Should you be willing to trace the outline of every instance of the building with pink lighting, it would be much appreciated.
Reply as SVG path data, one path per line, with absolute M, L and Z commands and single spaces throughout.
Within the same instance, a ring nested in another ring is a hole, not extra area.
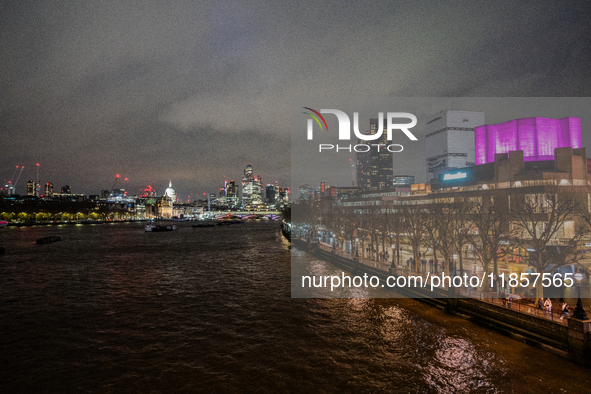
M 475 157 L 476 165 L 483 164 L 495 161 L 495 154 L 508 153 L 512 151 L 523 151 L 524 161 L 554 160 L 554 149 L 568 147 L 576 149 L 582 148 L 581 129 L 581 120 L 577 117 L 567 117 L 559 119 L 533 117 L 531 118 L 517 119 L 497 124 L 480 126 L 475 128 Z

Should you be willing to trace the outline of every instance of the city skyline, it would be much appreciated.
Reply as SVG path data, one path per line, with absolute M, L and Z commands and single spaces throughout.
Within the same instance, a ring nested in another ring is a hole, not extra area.
M 3 138 L 0 179 L 10 178 L 16 165 L 24 165 L 26 172 L 40 162 L 41 180 L 70 186 L 85 194 L 94 193 L 94 184 L 109 188 L 117 172 L 139 187 L 155 182 L 164 184 L 175 177 L 180 196 L 189 194 L 196 183 L 209 191 L 219 188 L 218 178 L 239 179 L 239 172 L 232 173 L 232 165 L 250 163 L 263 174 L 273 173 L 281 184 L 290 183 L 289 128 L 290 104 L 295 97 L 493 96 L 589 96 L 591 55 L 587 38 L 591 33 L 587 20 L 589 5 L 581 3 L 536 3 L 532 4 L 455 2 L 451 5 L 432 2 L 353 4 L 334 2 L 295 4 L 290 2 L 237 4 L 218 2 L 180 3 L 148 2 L 102 3 L 43 3 L 1 2 L 0 6 L 2 85 L 0 124 Z M 31 178 L 23 174 L 23 184 Z
M 93 186 L 92 192 L 88 193 L 81 193 L 76 190 L 76 186 L 74 186 L 74 194 L 95 195 L 99 195 L 106 190 L 125 190 L 130 195 L 141 196 L 151 187 L 150 191 L 162 196 L 165 192 L 167 187 L 174 180 L 171 178 L 165 182 L 160 183 L 154 182 L 144 185 L 139 188 L 133 187 L 127 187 L 128 179 L 116 173 L 112 187 L 108 188 Z M 18 169 L 14 171 L 12 183 L 8 182 L 11 179 L 2 179 L 2 185 L 0 185 L 0 196 L 8 196 L 7 186 L 14 184 L 14 180 L 18 178 L 18 182 L 12 194 L 22 196 L 31 195 L 30 190 L 30 184 L 38 182 L 32 178 L 27 181 L 23 181 L 23 176 L 19 177 Z M 205 194 L 209 195 L 214 194 L 217 196 L 227 182 L 235 181 L 238 186 L 242 180 L 242 176 L 239 176 L 234 179 L 230 179 L 226 177 L 219 182 L 219 187 L 215 187 L 211 190 L 200 187 L 195 187 L 194 192 L 186 196 L 191 197 L 191 202 L 204 198 Z M 41 196 L 45 195 L 49 186 L 54 193 L 66 193 L 62 190 L 65 188 L 71 190 L 67 193 L 72 193 L 72 187 L 70 184 L 58 185 L 50 180 L 44 181 L 42 179 L 38 186 Z M 263 186 L 270 184 L 279 184 L 277 180 L 265 181 L 265 177 L 258 175 L 263 181 Z M 181 195 L 177 193 L 177 200 L 180 202 L 189 202 Z M 289 185 L 282 185 L 281 188 L 289 188 Z

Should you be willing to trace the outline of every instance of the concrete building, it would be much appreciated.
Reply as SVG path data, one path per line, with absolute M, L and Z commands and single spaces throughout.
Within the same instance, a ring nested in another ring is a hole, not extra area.
M 412 184 L 416 183 L 415 182 L 415 178 L 414 176 L 406 175 L 395 175 L 393 178 L 393 187 L 398 188 L 410 188 Z
M 425 138 L 425 147 L 427 166 L 427 182 L 437 177 L 439 173 L 443 172 L 449 169 L 466 167 L 475 165 L 474 129 L 485 124 L 485 119 L 484 112 L 453 110 L 444 110 L 426 119 Z
M 576 117 L 567 117 L 560 119 L 533 117 L 512 120 L 494 125 L 485 125 L 475 128 L 476 164 L 483 164 L 494 161 L 496 154 L 519 150 L 523 151 L 525 161 L 553 160 L 555 148 L 571 147 L 575 149 L 582 148 L 581 127 L 581 119 Z

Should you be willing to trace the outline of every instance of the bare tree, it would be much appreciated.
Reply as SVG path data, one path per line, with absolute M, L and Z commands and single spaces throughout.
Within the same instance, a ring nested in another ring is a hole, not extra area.
M 445 275 L 449 275 L 449 262 L 454 249 L 454 242 L 452 228 L 453 222 L 455 218 L 454 211 L 454 206 L 451 204 L 442 204 L 444 203 L 432 206 L 429 213 L 429 226 L 427 226 L 427 232 L 430 236 L 434 250 L 440 252 L 445 262 Z
M 420 261 L 420 247 L 426 237 L 426 228 L 428 213 L 421 205 L 407 205 L 402 209 L 403 221 L 403 228 L 411 245 L 415 262 L 415 269 L 418 273 Z
M 492 264 L 494 275 L 498 277 L 498 266 L 499 252 L 509 241 L 513 234 L 510 224 L 511 220 L 508 210 L 508 205 L 507 196 L 484 195 L 471 201 L 469 205 L 469 213 L 468 215 L 473 226 L 472 234 L 468 235 L 470 244 L 472 244 L 475 255 L 481 262 L 487 278 Z M 493 287 L 489 280 L 488 287 Z
M 459 201 L 455 201 L 452 208 L 454 219 L 451 224 L 451 228 L 452 238 L 454 241 L 455 250 L 459 257 L 459 261 L 460 275 L 462 275 L 464 270 L 462 250 L 464 245 L 469 242 L 469 235 L 472 230 L 472 226 L 467 216 L 470 209 L 470 204 L 463 200 Z
M 299 233 L 305 232 L 309 241 L 316 234 L 319 224 L 320 212 L 318 207 L 313 200 L 302 199 L 292 204 L 292 223 L 299 227 Z
M 359 215 L 353 211 L 345 208 L 338 209 L 339 225 L 339 229 L 344 241 L 345 240 L 349 240 L 351 245 L 354 245 L 354 241 L 357 227 L 359 222 Z
M 368 236 L 370 253 L 370 258 L 374 258 L 374 252 L 378 251 L 379 242 L 381 235 L 381 231 L 382 214 L 380 209 L 376 207 L 369 207 L 364 210 L 362 217 L 362 227 L 366 232 Z
M 589 225 L 584 219 L 586 209 L 572 192 L 557 190 L 553 190 L 542 193 L 532 194 L 512 195 L 510 216 L 513 222 L 514 228 L 519 232 L 519 245 L 527 250 L 530 262 L 538 273 L 542 274 L 552 267 L 558 267 L 574 263 L 581 259 L 580 244 L 582 237 L 589 233 Z M 537 280 L 536 285 L 536 299 L 540 298 L 543 294 L 542 280 Z M 551 245 L 556 246 L 555 248 L 547 248 Z
M 392 209 L 392 213 L 390 217 L 390 230 L 394 236 L 395 242 L 395 256 L 396 254 L 395 266 L 400 266 L 401 264 L 400 260 L 401 240 L 401 235 L 403 231 L 404 216 L 400 209 Z

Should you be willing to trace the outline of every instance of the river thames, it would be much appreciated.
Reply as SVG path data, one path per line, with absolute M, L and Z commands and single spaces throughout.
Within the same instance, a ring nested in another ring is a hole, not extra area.
M 590 371 L 551 353 L 518 342 L 411 299 L 290 299 L 290 244 L 282 236 L 277 222 L 255 222 L 214 228 L 192 228 L 190 223 L 181 223 L 177 232 L 146 233 L 140 223 L 13 228 L 0 230 L 0 246 L 6 246 L 6 254 L 0 257 L 1 330 L 0 337 L 3 392 L 207 392 L 212 393 L 257 392 L 352 392 L 433 393 L 464 392 L 491 393 L 588 392 L 591 382 Z M 329 274 L 334 270 L 329 264 L 306 257 L 314 271 Z M 62 242 L 36 246 L 35 239 L 50 235 L 61 236 Z

